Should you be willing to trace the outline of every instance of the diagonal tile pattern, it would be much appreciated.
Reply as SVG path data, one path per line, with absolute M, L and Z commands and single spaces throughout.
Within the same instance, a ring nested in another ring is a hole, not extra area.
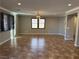
M 0 59 L 79 59 L 79 48 L 75 47 L 74 46 L 74 42 L 72 41 L 65 41 L 63 37 L 62 36 L 52 35 L 54 36 L 50 35 L 21 35 L 20 38 L 17 38 L 12 40 L 12 39 L 4 44 L 0 46 Z

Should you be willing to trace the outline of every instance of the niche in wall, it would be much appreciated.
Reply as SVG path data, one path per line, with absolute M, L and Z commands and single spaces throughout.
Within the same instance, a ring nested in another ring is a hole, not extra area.
M 67 34 L 66 34 L 69 39 L 75 40 L 76 29 L 77 17 L 77 13 L 72 14 L 68 15 L 67 22 Z
M 11 15 L 6 13 L 1 12 L 0 15 L 0 31 L 10 31 L 8 30 L 14 29 L 14 16 Z
M 1 12 L 0 14 L 0 33 L 1 31 Z
M 8 23 L 9 21 L 9 27 L 10 31 L 12 29 L 14 29 L 14 16 L 12 15 L 8 15 L 9 17 L 8 21 L 9 19 Z

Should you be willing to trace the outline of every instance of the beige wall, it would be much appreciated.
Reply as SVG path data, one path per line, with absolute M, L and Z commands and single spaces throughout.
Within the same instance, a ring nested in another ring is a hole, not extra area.
M 58 33 L 63 34 L 64 34 L 64 23 L 65 19 L 62 17 L 45 17 L 46 21 L 46 23 L 45 27 L 46 25 L 45 29 L 32 29 L 31 26 L 31 21 L 32 17 L 30 16 L 23 16 L 19 15 L 18 18 L 18 31 L 19 33 L 23 33 L 27 34 L 28 33 L 40 33 L 40 34 L 44 33 L 53 34 L 60 34 Z
M 77 31 L 78 29 L 77 34 L 77 39 L 75 43 L 75 45 L 79 47 L 79 18 L 78 19 L 78 27 Z M 77 16 L 79 17 L 79 15 Z
M 16 15 L 14 15 L 14 21 L 15 19 L 14 23 L 15 22 L 14 26 L 15 24 L 14 35 L 15 36 L 19 35 L 18 34 L 18 16 Z
M 59 33 L 63 35 L 65 34 L 65 17 L 62 17 L 58 18 L 59 20 L 58 24 L 59 22 Z
M 5 41 L 10 39 L 10 32 L 8 31 L 6 32 L 0 32 L 0 43 L 4 42 Z

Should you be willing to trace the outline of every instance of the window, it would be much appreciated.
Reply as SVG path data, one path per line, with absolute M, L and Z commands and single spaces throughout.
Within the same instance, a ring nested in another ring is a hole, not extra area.
M 32 28 L 38 28 L 38 19 L 32 19 Z
M 39 19 L 39 28 L 44 28 L 45 26 L 45 19 Z
M 45 19 L 32 19 L 32 28 L 45 28 Z

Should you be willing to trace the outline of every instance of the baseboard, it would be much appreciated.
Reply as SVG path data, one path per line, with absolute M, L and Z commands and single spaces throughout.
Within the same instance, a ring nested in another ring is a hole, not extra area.
M 64 36 L 64 34 L 58 33 L 20 33 L 18 34 L 27 35 L 59 35 Z
M 75 44 L 74 45 L 75 47 L 79 47 L 79 45 Z
M 0 43 L 1 46 L 3 44 L 10 40 L 10 38 Z
M 64 37 L 65 40 L 73 40 L 73 38 L 68 38 Z
M 65 34 L 59 33 L 58 34 L 58 35 L 65 36 Z

